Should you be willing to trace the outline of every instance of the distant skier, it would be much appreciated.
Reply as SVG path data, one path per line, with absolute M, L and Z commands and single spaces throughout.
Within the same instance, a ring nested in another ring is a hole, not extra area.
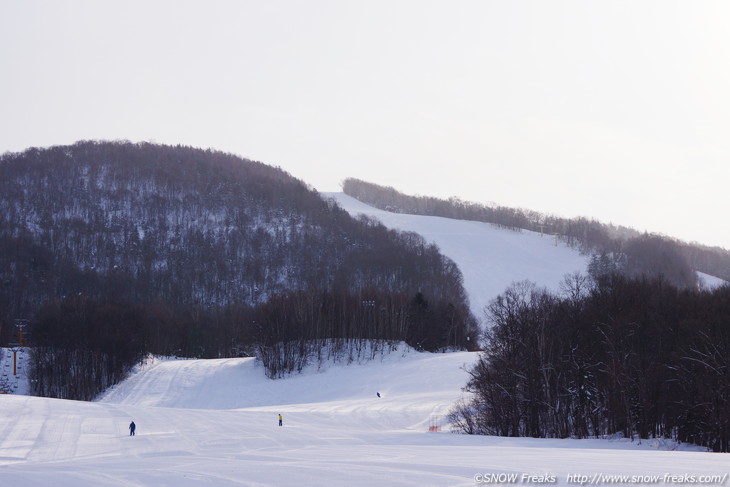
M 135 434 L 136 426 L 134 422 L 135 421 L 132 421 L 129 426 L 130 434 L 130 436 L 134 436 Z
M 283 418 L 281 414 L 278 414 L 278 424 L 279 426 L 283 426 Z
M 378 392 L 376 392 L 377 397 L 380 398 L 381 396 L 382 395 Z

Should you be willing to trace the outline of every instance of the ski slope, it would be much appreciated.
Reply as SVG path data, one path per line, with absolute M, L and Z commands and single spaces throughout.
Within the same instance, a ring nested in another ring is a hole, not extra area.
M 728 285 L 728 282 L 724 280 L 708 274 L 704 273 L 698 271 L 697 274 L 699 283 L 699 287 L 702 289 L 712 290 L 720 287 Z
M 512 283 L 528 280 L 553 292 L 559 292 L 565 276 L 577 272 L 585 274 L 590 258 L 569 247 L 551 236 L 525 230 L 519 231 L 508 230 L 491 224 L 473 221 L 387 212 L 368 205 L 343 193 L 322 193 L 323 197 L 332 199 L 354 217 L 361 214 L 377 219 L 389 228 L 416 233 L 438 246 L 443 254 L 453 260 L 461 270 L 471 309 L 475 317 L 483 320 L 485 307 Z M 729 284 L 723 279 L 697 272 L 701 288 L 712 289 Z
M 352 215 L 364 214 L 380 221 L 388 228 L 414 232 L 424 237 L 428 242 L 437 244 L 443 254 L 452 259 L 463 273 L 464 285 L 470 300 L 470 307 L 475 317 L 482 320 L 484 308 L 514 282 L 529 280 L 552 291 L 558 291 L 565 276 L 577 272 L 585 273 L 589 258 L 560 242 L 550 235 L 543 235 L 529 231 L 513 231 L 487 223 L 428 216 L 393 213 L 374 208 L 343 193 L 323 193 L 323 197 L 331 198 Z
M 29 383 L 27 374 L 29 363 L 29 356 L 28 349 L 24 347 L 17 347 L 13 349 L 9 348 L 0 348 L 0 394 L 6 393 L 26 395 L 30 393 Z
M 111 390 L 98 401 L 90 403 L 1 394 L 0 400 L 0 486 L 112 487 L 143 486 L 470 486 L 483 484 L 484 475 L 518 475 L 518 484 L 527 484 L 522 475 L 551 476 L 557 485 L 567 485 L 574 475 L 709 476 L 728 476 L 728 456 L 694 451 L 668 451 L 664 443 L 597 440 L 557 440 L 479 437 L 427 431 L 431 425 L 443 423 L 443 416 L 460 394 L 467 375 L 462 368 L 477 358 L 474 353 L 426 354 L 405 348 L 369 363 L 307 371 L 302 375 L 274 381 L 265 378 L 263 371 L 251 358 L 208 360 L 155 360 L 140 367 L 129 379 Z M 128 437 L 128 424 L 134 419 L 138 435 Z M 276 426 L 279 412 L 284 416 L 284 427 Z

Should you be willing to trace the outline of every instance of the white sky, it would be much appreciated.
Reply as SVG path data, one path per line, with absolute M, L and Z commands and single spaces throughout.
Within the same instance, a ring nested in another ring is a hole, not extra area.
M 570 217 L 580 215 L 730 249 L 730 226 L 723 220 L 730 206 L 730 1 L 581 0 L 367 1 L 64 1 L 0 0 L 0 152 L 93 139 L 123 139 L 211 147 L 279 166 L 322 191 L 338 191 L 343 178 L 354 177 L 395 187 L 403 192 L 523 207 Z

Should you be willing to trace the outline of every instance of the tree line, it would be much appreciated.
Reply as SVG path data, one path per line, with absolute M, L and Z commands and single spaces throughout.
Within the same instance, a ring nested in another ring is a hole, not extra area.
M 420 292 L 413 296 L 383 292 L 376 289 L 366 289 L 359 292 L 315 293 L 299 292 L 280 295 L 256 310 L 255 318 L 257 350 L 270 376 L 274 377 L 300 370 L 309 363 L 321 364 L 326 361 L 347 361 L 371 359 L 403 341 L 419 351 L 472 350 L 478 346 L 478 330 L 476 321 L 467 308 L 443 300 L 431 302 Z
M 471 399 L 462 401 L 451 411 L 451 419 L 460 431 L 472 434 L 566 438 L 598 437 L 619 434 L 629 438 L 663 437 L 705 446 L 715 451 L 730 452 L 730 286 L 710 291 L 680 289 L 661 278 L 642 277 L 630 278 L 622 274 L 610 273 L 591 278 L 578 275 L 567 278 L 560 296 L 525 282 L 514 285 L 492 303 L 488 310 L 490 325 L 484 351 L 472 369 L 466 390 L 472 393 Z
M 373 288 L 356 293 L 345 291 L 296 291 L 275 296 L 265 303 L 253 306 L 241 303 L 218 307 L 182 306 L 164 302 L 137 303 L 110 298 L 95 298 L 79 295 L 47 301 L 31 323 L 31 388 L 34 395 L 81 400 L 90 400 L 125 377 L 130 369 L 148 355 L 208 358 L 247 356 L 258 357 L 270 379 L 301 371 L 307 365 L 371 360 L 396 348 L 401 342 L 423 351 L 475 349 L 478 339 L 477 323 L 466 305 L 459 306 L 440 300 L 430 301 L 420 293 L 412 296 L 388 292 Z

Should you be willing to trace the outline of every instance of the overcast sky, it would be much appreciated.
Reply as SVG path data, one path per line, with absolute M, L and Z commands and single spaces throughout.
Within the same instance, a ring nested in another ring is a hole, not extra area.
M 321 1 L 68 1 L 0 0 L 0 152 L 93 139 L 122 139 L 210 147 L 278 166 L 322 191 L 339 191 L 343 178 L 354 177 L 397 188 L 403 192 L 528 208 L 567 217 L 584 216 L 730 249 L 730 37 L 730 1 L 579 1 L 455 0 Z

